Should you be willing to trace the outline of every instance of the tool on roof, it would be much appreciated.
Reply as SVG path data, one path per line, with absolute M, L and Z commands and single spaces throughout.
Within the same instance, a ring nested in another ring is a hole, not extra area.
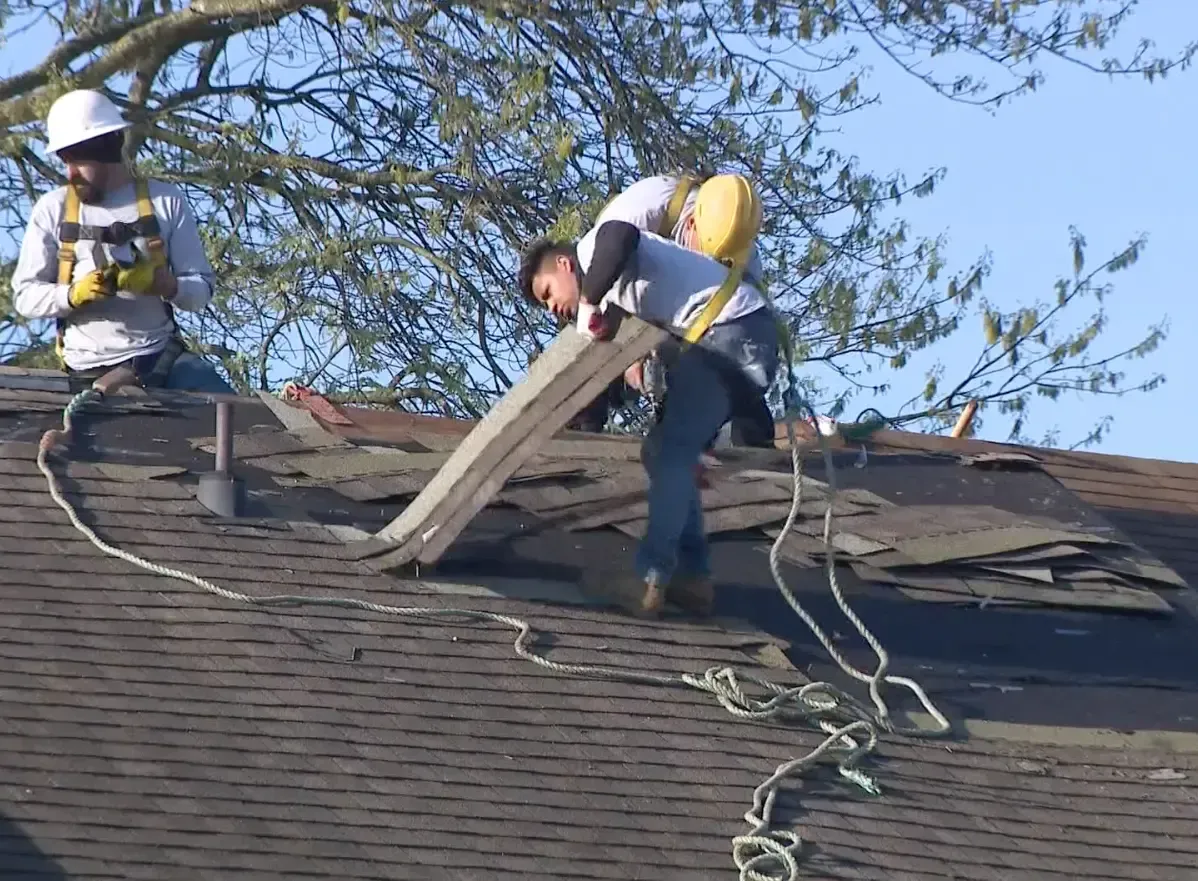
M 764 721 L 805 719 L 828 735 L 813 751 L 783 764 L 755 790 L 753 806 L 744 816 L 752 832 L 732 839 L 732 856 L 743 881 L 798 881 L 801 838 L 796 832 L 772 828 L 772 809 L 783 781 L 804 771 L 825 755 L 836 754 L 838 773 L 869 793 L 881 793 L 873 779 L 859 768 L 860 760 L 875 748 L 879 730 L 919 737 L 937 737 L 950 733 L 950 723 L 914 680 L 889 674 L 889 656 L 882 645 L 850 607 L 836 578 L 833 509 L 836 499 L 835 467 L 826 437 L 817 432 L 826 471 L 828 494 L 823 533 L 827 574 L 835 602 L 876 654 L 879 663 L 873 673 L 862 672 L 849 663 L 789 589 L 780 570 L 780 550 L 793 529 L 802 504 L 802 458 L 794 427 L 794 421 L 813 412 L 798 396 L 792 361 L 787 360 L 789 384 L 786 394 L 786 426 L 794 477 L 792 503 L 787 519 L 769 552 L 769 569 L 783 597 L 846 674 L 868 685 L 872 709 L 827 681 L 786 688 L 770 681 L 738 673 L 734 668 L 713 666 L 701 674 L 659 674 L 607 666 L 562 664 L 543 657 L 528 649 L 533 630 L 523 619 L 485 611 L 451 608 L 390 606 L 353 598 L 292 595 L 255 596 L 231 591 L 186 571 L 163 566 L 106 543 L 82 521 L 63 493 L 47 458 L 53 447 L 70 437 L 75 415 L 86 404 L 97 400 L 136 380 L 128 367 L 118 367 L 72 398 L 63 413 L 63 428 L 46 431 L 38 445 L 37 466 L 46 479 L 51 496 L 79 532 L 104 553 L 155 574 L 181 580 L 229 601 L 264 607 L 322 606 L 371 612 L 407 619 L 442 617 L 499 623 L 519 632 L 513 646 L 517 656 L 557 673 L 675 687 L 686 686 L 711 693 L 735 718 Z M 932 729 L 902 729 L 896 724 L 881 692 L 885 684 L 908 687 L 936 722 Z M 228 470 L 229 447 L 222 448 L 218 429 L 218 470 Z M 747 695 L 742 682 L 759 687 L 767 697 Z M 609 377 L 597 379 L 597 388 L 608 383 Z M 227 432 L 228 415 L 222 424 Z

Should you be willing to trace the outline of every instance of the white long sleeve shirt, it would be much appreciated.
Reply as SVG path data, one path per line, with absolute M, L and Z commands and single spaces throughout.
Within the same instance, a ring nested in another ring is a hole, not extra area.
M 629 223 L 643 231 L 659 235 L 659 228 L 666 216 L 669 204 L 677 188 L 683 182 L 679 176 L 660 175 L 641 179 L 628 187 L 612 199 L 600 213 L 594 224 L 595 229 L 607 221 L 618 220 Z M 674 228 L 667 236 L 682 245 L 683 230 L 686 219 L 693 214 L 699 187 L 694 187 L 688 195 Z M 746 268 L 746 273 L 752 280 L 761 281 L 762 269 L 758 250 L 754 244 Z
M 576 245 L 576 254 L 584 274 L 591 274 L 593 260 L 596 279 L 611 266 L 623 266 L 623 270 L 596 305 L 605 306 L 610 303 L 631 314 L 681 335 L 722 286 L 730 270 L 714 259 L 650 232 L 640 231 L 631 254 L 621 252 L 597 253 L 611 248 L 616 239 L 610 237 L 605 243 L 600 233 L 602 226 L 595 226 Z M 765 307 L 766 303 L 762 294 L 748 279 L 742 279 L 735 292 L 712 324 L 719 325 L 735 320 Z
M 34 204 L 12 279 L 15 311 L 29 320 L 68 318 L 63 340 L 64 361 L 74 370 L 86 370 L 116 364 L 132 358 L 162 351 L 174 330 L 166 304 L 160 298 L 120 291 L 116 295 L 73 310 L 68 301 L 70 285 L 57 283 L 59 242 L 56 234 L 65 209 L 66 187 L 61 187 L 43 196 Z M 150 180 L 148 189 L 169 266 L 177 281 L 177 293 L 171 303 L 174 309 L 200 313 L 212 299 L 215 275 L 204 250 L 193 214 L 181 190 L 173 184 Z M 133 182 L 106 193 L 100 203 L 79 205 L 81 226 L 106 227 L 117 221 L 132 223 L 139 217 Z M 72 281 L 78 280 L 104 263 L 100 243 L 82 237 L 75 245 L 76 262 Z M 144 239 L 138 237 L 129 246 L 107 246 L 113 260 L 133 261 L 132 244 L 145 256 L 150 252 Z

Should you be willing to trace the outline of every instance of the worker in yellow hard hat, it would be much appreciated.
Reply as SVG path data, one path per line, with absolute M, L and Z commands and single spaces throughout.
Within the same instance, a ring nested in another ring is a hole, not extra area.
M 602 339 L 611 337 L 621 314 L 630 314 L 671 331 L 671 342 L 658 348 L 666 376 L 666 391 L 657 421 L 645 439 L 642 457 L 649 479 L 649 521 L 636 556 L 636 572 L 627 583 L 614 583 L 619 602 L 638 614 L 656 614 L 667 597 L 686 609 L 701 614 L 710 612 L 714 596 L 695 467 L 740 400 L 762 395 L 774 380 L 779 364 L 779 341 L 775 320 L 762 292 L 737 268 L 751 244 L 760 221 L 760 202 L 744 178 L 711 188 L 713 212 L 701 211 L 694 227 L 700 242 L 731 256 L 731 268 L 698 251 L 620 220 L 604 220 L 575 244 L 543 240 L 530 245 L 522 257 L 518 280 L 524 295 L 563 320 L 574 321 L 579 333 Z
M 721 174 L 703 181 L 693 176 L 661 175 L 648 177 L 635 182 L 612 199 L 596 218 L 595 228 L 610 220 L 620 220 L 674 241 L 690 249 L 729 263 L 743 251 L 746 277 L 759 284 L 762 274 L 755 238 L 761 223 L 759 198 L 740 184 L 745 179 L 735 174 Z M 602 431 L 612 407 L 622 398 L 625 386 L 646 394 L 653 389 L 653 361 L 648 358 L 635 363 L 571 422 L 570 428 L 593 431 Z M 735 446 L 774 447 L 774 423 L 764 393 L 737 402 L 730 421 L 730 437 Z M 748 212 L 738 211 L 737 199 L 747 199 Z M 737 225 L 737 217 L 743 217 L 744 223 Z

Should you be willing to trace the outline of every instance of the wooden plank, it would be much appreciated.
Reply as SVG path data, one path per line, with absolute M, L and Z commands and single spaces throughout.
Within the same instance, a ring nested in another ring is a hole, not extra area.
M 475 515 L 498 493 L 507 480 L 629 365 L 665 340 L 667 332 L 632 317 L 624 319 L 614 341 L 593 341 L 579 335 L 572 327 L 565 328 L 547 350 L 532 364 L 525 378 L 510 390 L 458 445 L 443 467 L 406 509 L 375 536 L 392 547 L 377 556 L 375 563 L 384 568 L 396 568 L 413 562 L 430 564 L 438 560 Z

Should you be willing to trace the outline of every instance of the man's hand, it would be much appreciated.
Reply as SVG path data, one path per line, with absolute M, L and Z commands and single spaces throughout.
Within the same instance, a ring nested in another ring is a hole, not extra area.
M 177 281 L 167 266 L 145 260 L 139 260 L 132 267 L 120 270 L 117 276 L 116 283 L 119 289 L 142 295 L 155 296 L 168 301 L 173 298 L 177 290 Z
M 86 274 L 71 286 L 68 296 L 68 302 L 72 308 L 79 308 L 90 303 L 109 297 L 115 292 L 115 276 L 111 266 L 105 269 L 96 269 Z
M 117 275 L 116 284 L 118 289 L 141 295 L 150 295 L 153 291 L 156 268 L 149 260 L 137 260 L 132 266 L 120 269 Z
M 174 299 L 178 289 L 177 280 L 167 265 L 158 265 L 155 269 L 153 279 L 152 294 L 161 298 L 166 301 Z
M 644 389 L 644 360 L 638 360 L 628 367 L 624 373 L 624 381 L 627 386 L 643 393 Z
M 610 340 L 614 335 L 614 329 L 606 319 L 603 313 L 599 308 L 584 301 L 579 301 L 576 323 L 576 331 L 587 338 L 598 340 Z

